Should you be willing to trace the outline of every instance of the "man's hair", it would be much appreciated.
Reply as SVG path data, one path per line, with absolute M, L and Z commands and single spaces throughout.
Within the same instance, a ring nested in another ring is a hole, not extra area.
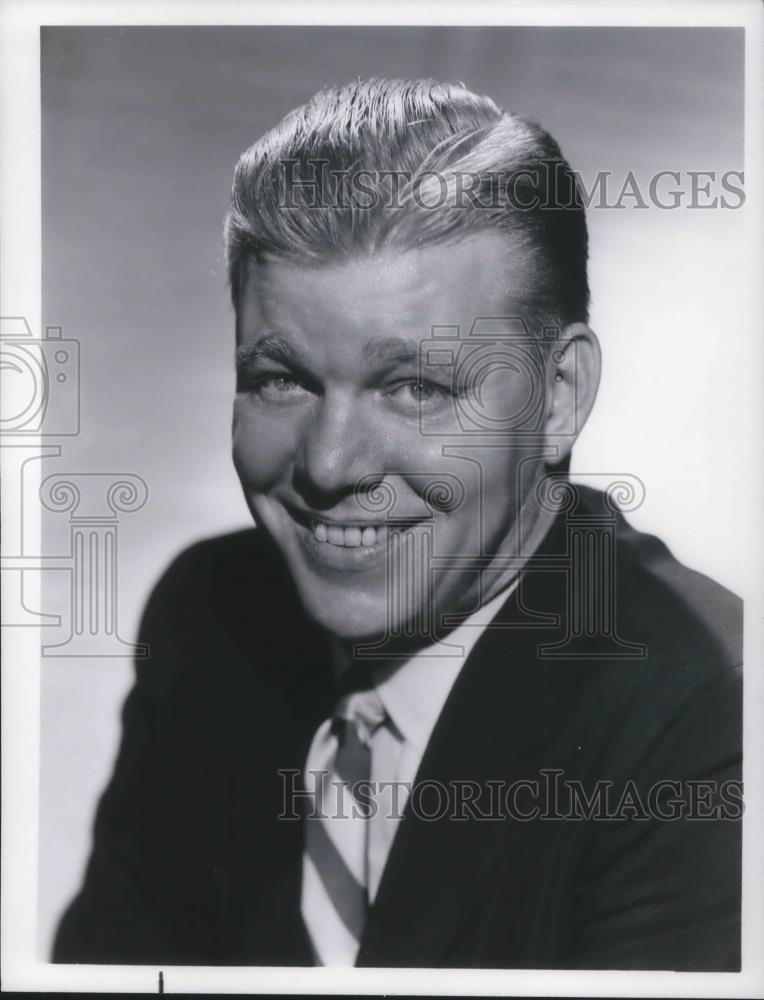
M 354 254 L 392 248 L 404 250 L 453 241 L 480 231 L 506 232 L 535 274 L 531 321 L 561 326 L 588 318 L 587 235 L 585 215 L 577 181 L 555 140 L 540 126 L 514 114 L 503 112 L 491 99 L 471 93 L 463 85 L 424 80 L 374 79 L 322 90 L 264 135 L 241 156 L 236 168 L 225 226 L 225 241 L 232 301 L 237 309 L 245 264 L 250 257 L 325 264 Z

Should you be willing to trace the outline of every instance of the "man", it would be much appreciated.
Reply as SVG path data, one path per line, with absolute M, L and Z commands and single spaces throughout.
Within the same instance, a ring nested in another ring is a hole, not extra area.
M 587 324 L 586 223 L 572 172 L 549 134 L 457 85 L 378 80 L 321 92 L 254 145 L 237 164 L 226 234 L 238 343 L 232 453 L 257 528 L 200 544 L 180 556 L 153 592 L 142 629 L 152 651 L 125 706 L 123 740 L 113 779 L 100 804 L 85 885 L 61 923 L 54 953 L 57 961 L 231 964 L 732 970 L 739 967 L 740 845 L 740 607 L 733 595 L 676 562 L 661 543 L 628 527 L 616 502 L 638 504 L 640 483 L 629 476 L 592 476 L 601 491 L 567 482 L 568 455 L 597 395 L 600 361 L 597 339 Z

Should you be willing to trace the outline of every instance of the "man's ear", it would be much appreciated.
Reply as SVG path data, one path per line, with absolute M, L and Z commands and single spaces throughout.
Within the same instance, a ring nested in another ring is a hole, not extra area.
M 594 404 L 599 384 L 601 368 L 601 354 L 598 340 L 594 332 L 585 324 L 578 322 L 566 327 L 562 330 L 558 339 L 552 346 L 547 362 L 547 391 L 545 425 L 544 429 L 548 444 L 554 445 L 558 455 L 549 462 L 554 465 L 568 456 L 577 437 L 584 425 Z

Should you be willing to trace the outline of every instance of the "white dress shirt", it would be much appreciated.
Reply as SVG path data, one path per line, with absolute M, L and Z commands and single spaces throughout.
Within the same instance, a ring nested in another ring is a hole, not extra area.
M 391 783 L 375 796 L 377 811 L 369 821 L 366 883 L 370 902 L 375 898 L 389 853 L 413 782 L 433 730 L 450 692 L 474 645 L 516 586 L 515 581 L 469 617 L 442 641 L 418 651 L 405 663 L 372 670 L 377 690 L 389 717 L 388 723 L 377 729 L 369 743 L 371 750 L 371 781 L 377 789 L 382 782 Z M 325 765 L 321 751 L 331 727 L 331 720 L 326 720 L 315 734 L 306 763 L 306 773 L 322 769 Z M 311 909 L 323 904 L 317 891 L 306 893 Z

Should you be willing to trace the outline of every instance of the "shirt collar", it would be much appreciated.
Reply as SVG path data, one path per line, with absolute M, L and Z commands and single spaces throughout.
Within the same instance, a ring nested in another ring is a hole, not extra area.
M 447 636 L 446 640 L 437 642 L 417 652 L 405 663 L 372 670 L 375 685 L 390 719 L 403 738 L 422 754 L 458 675 L 479 638 L 516 586 L 518 579 L 480 608 Z

